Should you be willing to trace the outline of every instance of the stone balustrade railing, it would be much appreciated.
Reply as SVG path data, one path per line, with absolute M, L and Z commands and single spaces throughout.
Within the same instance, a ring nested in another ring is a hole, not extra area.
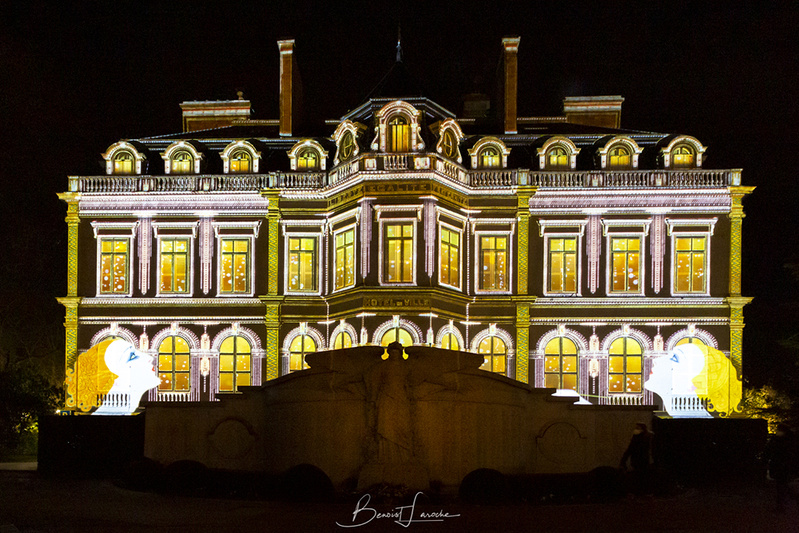
M 397 154 L 381 155 L 365 154 L 355 160 L 339 166 L 329 172 L 272 172 L 263 174 L 130 176 L 73 176 L 69 178 L 69 192 L 84 193 L 190 192 L 254 192 L 270 188 L 293 189 L 319 189 L 360 176 L 368 179 L 371 172 L 378 172 L 384 179 L 386 172 L 409 170 L 428 172 L 479 189 L 499 189 L 526 185 L 542 188 L 719 188 L 740 185 L 740 170 L 701 170 L 559 171 L 530 171 L 525 169 L 467 170 L 433 154 L 415 156 L 411 154 Z

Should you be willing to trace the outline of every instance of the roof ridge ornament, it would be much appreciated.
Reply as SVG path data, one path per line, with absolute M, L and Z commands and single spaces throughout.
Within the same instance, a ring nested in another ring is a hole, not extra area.
M 398 23 L 398 38 L 396 50 L 396 62 L 402 62 L 401 36 L 401 24 Z

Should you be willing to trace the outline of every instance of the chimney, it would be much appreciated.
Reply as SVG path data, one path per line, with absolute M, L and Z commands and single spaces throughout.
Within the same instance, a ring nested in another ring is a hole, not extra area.
M 517 133 L 517 85 L 518 77 L 517 54 L 520 41 L 520 37 L 505 37 L 502 41 L 504 49 L 504 125 L 505 133 Z
M 280 84 L 279 109 L 280 113 L 279 122 L 279 134 L 282 136 L 292 136 L 293 97 L 294 58 L 293 53 L 295 40 L 290 39 L 277 41 L 280 54 Z
M 564 97 L 563 110 L 569 123 L 586 125 L 590 125 L 616 129 L 620 127 L 621 109 L 624 99 L 621 95 L 608 96 Z

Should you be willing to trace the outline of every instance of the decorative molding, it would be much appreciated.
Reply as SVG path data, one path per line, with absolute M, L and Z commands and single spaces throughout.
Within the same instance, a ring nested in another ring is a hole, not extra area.
M 589 291 L 593 294 L 598 290 L 599 280 L 599 270 L 601 250 L 601 244 L 600 227 L 601 217 L 598 215 L 592 215 L 588 217 L 588 235 L 587 240 L 589 287 Z
M 653 216 L 650 239 L 650 252 L 652 263 L 651 285 L 655 293 L 659 294 L 663 288 L 664 280 L 664 262 L 666 246 L 665 215 L 659 214 Z

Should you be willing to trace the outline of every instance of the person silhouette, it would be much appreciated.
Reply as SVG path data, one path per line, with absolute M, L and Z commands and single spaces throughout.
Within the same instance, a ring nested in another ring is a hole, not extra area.
M 109 370 L 117 376 L 104 401 L 93 414 L 98 415 L 120 415 L 131 414 L 137 409 L 142 396 L 147 391 L 159 385 L 160 381 L 155 369 L 153 359 L 150 355 L 136 350 L 131 344 L 121 339 L 116 339 L 105 349 L 104 361 Z

